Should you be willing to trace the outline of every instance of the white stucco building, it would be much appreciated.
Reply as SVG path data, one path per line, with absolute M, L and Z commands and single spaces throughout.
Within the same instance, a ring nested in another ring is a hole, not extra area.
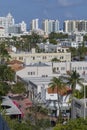
M 6 35 L 8 32 L 8 27 L 14 25 L 15 22 L 13 17 L 9 12 L 8 15 L 5 17 L 0 17 L 0 27 L 4 27 Z
M 27 83 L 27 90 L 28 90 L 30 94 L 30 96 L 33 92 L 35 96 L 34 100 L 41 102 L 46 102 L 48 106 L 46 107 L 50 107 L 54 109 L 54 104 L 57 108 L 58 105 L 57 100 L 57 93 L 50 93 L 48 92 L 49 84 L 50 83 L 52 78 L 55 77 L 62 76 L 60 75 L 65 75 L 67 72 L 68 71 L 76 70 L 81 76 L 86 76 L 87 74 L 87 62 L 85 61 L 81 61 L 77 62 L 59 62 L 55 63 L 47 62 L 46 64 L 44 63 L 39 62 L 39 63 L 32 64 L 25 66 L 24 67 L 22 70 L 16 72 L 16 76 L 21 78 L 21 79 Z M 68 96 L 64 95 L 61 96 L 61 104 L 60 104 L 62 108 L 63 111 L 63 109 L 67 110 L 70 106 L 69 101 L 70 93 Z M 32 99 L 31 95 L 29 98 Z M 78 86 L 77 84 L 77 88 L 78 90 Z
M 12 60 L 18 60 L 23 62 L 28 65 L 31 63 L 41 62 L 45 62 L 43 63 L 48 62 L 52 62 L 50 61 L 54 58 L 56 58 L 60 61 L 67 61 L 68 62 L 69 61 L 70 63 L 71 59 L 71 53 L 67 52 L 63 52 L 51 53 L 36 53 L 34 48 L 33 50 L 32 48 L 32 52 L 31 53 L 27 52 L 29 53 L 24 52 L 20 53 L 22 52 L 18 53 L 13 53 L 15 52 L 10 53 L 11 59 Z
M 6 36 L 5 32 L 5 28 L 4 27 L 0 27 L 0 37 L 5 37 Z
M 31 30 L 37 29 L 36 30 L 39 28 L 38 20 L 40 19 L 35 18 L 37 19 L 33 19 L 31 22 Z
M 23 20 L 20 24 L 22 33 L 27 32 L 27 26 L 25 22 Z

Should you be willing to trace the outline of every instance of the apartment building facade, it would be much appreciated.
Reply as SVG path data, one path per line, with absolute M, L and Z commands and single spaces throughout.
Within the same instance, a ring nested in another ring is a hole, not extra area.
M 83 117 L 85 119 L 87 116 L 87 98 L 83 99 L 81 99 L 73 98 L 71 106 L 71 117 L 72 119 L 81 118 Z M 85 101 L 85 102 L 84 103 L 84 101 Z
M 45 19 L 44 21 L 43 19 L 42 26 L 42 27 L 45 33 L 48 34 L 52 32 L 56 32 L 55 33 L 59 32 L 59 22 L 60 21 L 56 20 Z
M 9 12 L 8 15 L 5 17 L 0 17 L 0 27 L 3 27 L 5 29 L 5 33 L 8 33 L 8 30 L 9 26 L 14 25 L 15 22 L 13 17 Z
M 31 53 L 10 53 L 11 59 L 12 60 L 18 60 L 26 63 L 27 64 L 39 62 L 52 62 L 50 61 L 54 58 L 56 58 L 60 61 L 68 61 L 66 62 L 71 61 L 71 53 L 65 52 L 50 53 L 37 53 L 34 51 Z
M 38 19 L 33 19 L 31 22 L 30 26 L 31 30 L 37 30 L 39 28 Z
M 87 20 L 67 20 L 65 21 L 64 22 L 64 32 L 69 33 L 78 31 L 76 32 L 87 32 Z

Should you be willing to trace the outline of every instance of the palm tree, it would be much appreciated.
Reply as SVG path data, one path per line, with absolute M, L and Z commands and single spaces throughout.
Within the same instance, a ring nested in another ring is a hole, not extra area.
M 72 98 L 74 96 L 76 88 L 76 84 L 80 84 L 78 85 L 83 86 L 82 81 L 83 81 L 82 77 L 81 79 L 79 73 L 76 72 L 76 70 L 72 70 L 74 71 L 69 72 L 67 77 L 62 77 L 65 78 L 67 80 L 67 84 L 70 85 L 70 86 L 72 90 Z
M 60 101 L 60 96 L 63 90 L 64 93 L 64 90 L 66 94 L 65 84 L 61 79 L 60 77 L 56 78 L 58 77 L 52 77 L 54 78 L 50 80 L 52 81 L 49 83 L 50 88 L 54 91 L 55 89 L 57 93 L 57 99 L 59 111 L 59 120 L 61 116 L 60 106 L 61 100 Z

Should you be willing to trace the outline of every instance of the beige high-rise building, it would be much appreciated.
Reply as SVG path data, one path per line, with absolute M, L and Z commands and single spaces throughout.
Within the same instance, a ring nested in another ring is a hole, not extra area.
M 78 31 L 76 32 L 83 32 L 81 31 L 87 32 L 87 20 L 67 20 L 65 21 L 64 22 L 64 32 L 69 33 Z
M 13 16 L 9 13 L 8 14 L 6 17 L 0 17 L 0 27 L 3 27 L 5 29 L 5 33 L 9 33 L 8 32 L 9 25 L 10 26 L 14 25 L 14 22 L 15 24 Z
M 60 21 L 56 20 L 45 19 L 44 21 L 43 19 L 42 27 L 45 33 L 48 34 L 52 32 L 56 32 L 56 34 L 59 30 L 59 22 Z
M 27 30 L 27 26 L 25 22 L 23 21 L 20 23 L 21 29 L 22 32 L 26 32 Z
M 31 30 L 37 30 L 38 28 L 38 19 L 33 19 L 31 22 Z

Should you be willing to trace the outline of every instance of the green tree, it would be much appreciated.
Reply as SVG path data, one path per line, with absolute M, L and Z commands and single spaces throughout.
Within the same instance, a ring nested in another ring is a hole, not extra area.
M 11 58 L 6 48 L 5 43 L 1 43 L 0 46 L 0 58 L 1 64 L 3 64 L 9 60 Z
M 56 130 L 87 130 L 87 119 L 84 120 L 83 118 L 79 118 L 77 119 L 71 120 L 64 125 L 62 124 L 57 124 L 55 128 L 53 129 Z
M 68 34 L 58 33 L 53 32 L 49 34 L 49 39 L 64 39 L 68 38 Z
M 17 82 L 17 83 L 13 85 L 12 90 L 12 92 L 16 94 L 17 93 L 22 94 L 20 93 L 25 93 L 26 91 L 26 87 L 25 89 L 24 83 L 20 82 Z
M 0 82 L 0 96 L 5 96 L 9 91 L 11 89 L 9 85 L 5 82 Z
M 55 39 L 49 39 L 49 42 L 55 45 L 57 44 L 57 40 Z
M 62 77 L 65 78 L 67 80 L 67 84 L 70 85 L 70 86 L 72 90 L 72 98 L 74 96 L 76 88 L 76 84 L 80 84 L 78 85 L 83 86 L 82 81 L 83 81 L 82 77 L 81 79 L 79 73 L 76 72 L 76 70 L 72 70 L 74 71 L 68 72 L 68 76 L 66 77 Z
M 50 80 L 52 81 L 49 83 L 50 88 L 54 91 L 56 88 L 57 95 L 57 99 L 59 111 L 59 118 L 60 118 L 61 114 L 60 107 L 61 100 L 60 102 L 60 95 L 62 91 L 65 91 L 66 94 L 65 84 L 61 79 L 60 77 L 56 78 L 58 77 L 52 77 L 54 78 Z M 59 119 L 59 120 L 60 120 L 60 119 Z
M 83 40 L 86 41 L 87 41 L 87 34 L 83 36 Z
M 68 51 L 71 52 L 71 58 L 72 60 L 76 58 L 78 55 L 78 53 L 77 48 L 73 47 L 70 47 Z
M 0 80 L 4 82 L 9 81 L 9 82 L 14 81 L 15 73 L 11 68 L 6 65 L 2 64 L 0 66 Z
M 60 62 L 60 60 L 55 57 L 56 58 L 54 58 L 50 61 L 55 62 Z
M 84 41 L 81 46 L 79 46 L 77 50 L 78 52 L 78 56 L 80 60 L 84 60 L 85 58 L 85 57 L 87 50 L 84 44 Z
M 10 83 L 15 80 L 15 71 L 11 69 L 11 67 L 6 66 L 8 67 L 4 70 L 4 74 L 2 75 L 4 75 L 4 79 L 5 81 L 9 81 L 9 83 Z

